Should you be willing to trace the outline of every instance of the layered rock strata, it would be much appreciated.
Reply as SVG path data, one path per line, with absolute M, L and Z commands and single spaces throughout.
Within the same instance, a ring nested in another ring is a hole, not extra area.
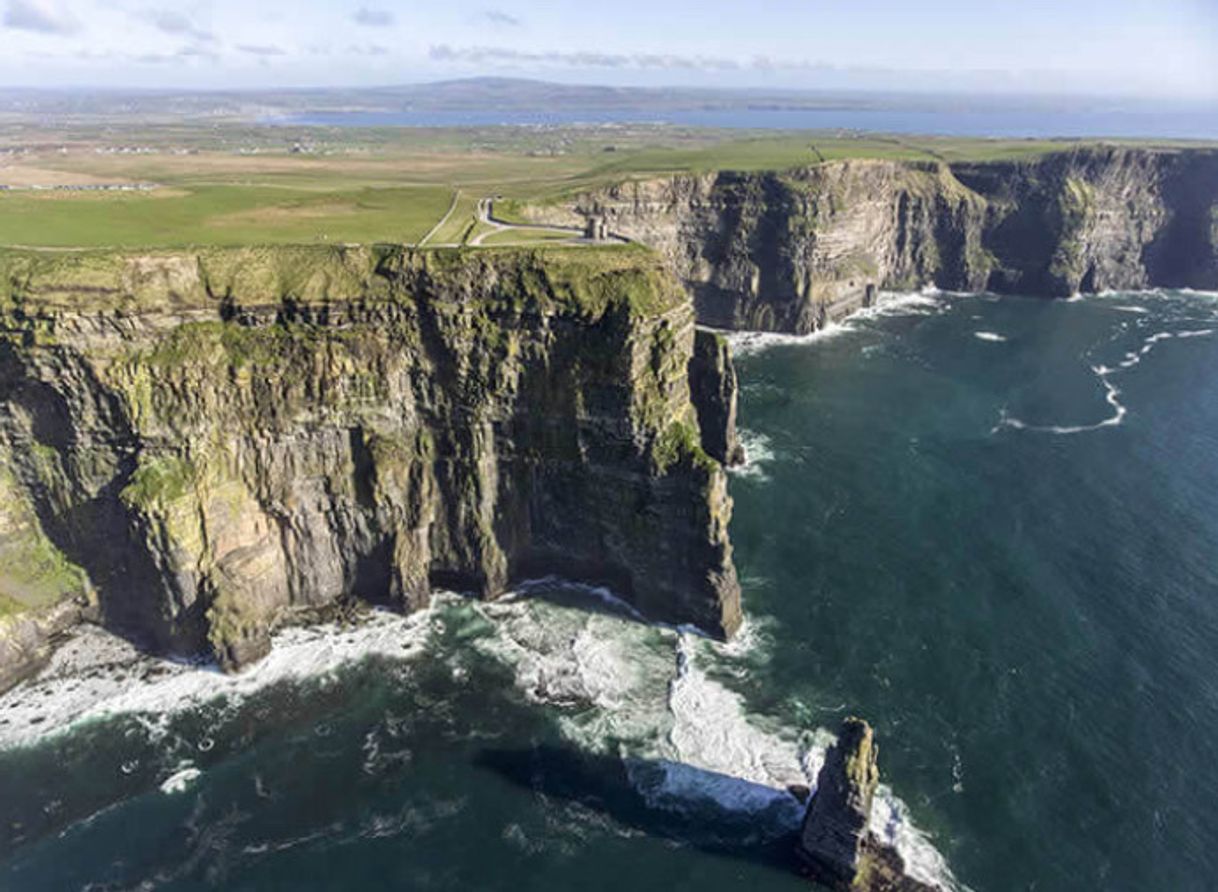
M 934 892 L 934 888 L 907 875 L 901 855 L 869 830 L 872 808 L 879 777 L 877 762 L 878 750 L 871 727 L 864 720 L 851 717 L 842 722 L 836 743 L 830 748 L 818 776 L 816 790 L 808 807 L 797 845 L 797 854 L 812 879 L 829 888 L 854 892 Z
M 633 180 L 551 204 L 521 209 L 535 220 L 574 223 L 591 218 L 604 219 L 607 229 L 658 249 L 696 300 L 700 322 L 717 328 L 808 332 L 869 303 L 879 290 L 913 290 L 932 285 L 944 290 L 1001 292 L 1045 296 L 1156 286 L 1218 289 L 1218 151 L 1094 147 L 1031 157 L 1027 160 L 963 163 L 862 160 L 835 161 L 779 172 L 717 172 Z
M 385 248 L 282 248 L 165 252 L 6 253 L 0 260 L 0 527 L 0 664 L 40 648 L 30 623 L 62 603 L 93 604 L 100 621 L 160 652 L 211 654 L 230 669 L 266 654 L 271 630 L 295 612 L 353 598 L 409 610 L 425 606 L 434 585 L 495 597 L 516 579 L 549 572 L 608 584 L 650 618 L 696 625 L 723 638 L 740 623 L 739 595 L 727 531 L 731 505 L 718 455 L 735 434 L 708 427 L 733 421 L 718 403 L 698 411 L 691 396 L 691 370 L 700 394 L 723 394 L 731 367 L 695 362 L 694 309 L 654 256 L 641 250 L 422 252 Z

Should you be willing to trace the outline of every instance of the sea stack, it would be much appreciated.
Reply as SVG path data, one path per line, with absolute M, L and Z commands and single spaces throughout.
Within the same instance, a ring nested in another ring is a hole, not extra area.
M 935 888 L 908 876 L 900 853 L 870 832 L 869 826 L 874 795 L 879 779 L 877 760 L 878 750 L 870 724 L 860 718 L 850 717 L 843 721 L 836 744 L 830 748 L 818 777 L 816 790 L 806 814 L 797 845 L 797 854 L 812 880 L 833 889 L 860 892 L 926 892 Z

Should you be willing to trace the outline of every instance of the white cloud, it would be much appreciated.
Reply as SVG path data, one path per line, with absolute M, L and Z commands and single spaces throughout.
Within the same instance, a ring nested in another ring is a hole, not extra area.
M 590 51 L 524 51 L 505 47 L 485 46 L 457 47 L 441 44 L 430 47 L 429 56 L 432 62 L 476 64 L 527 64 L 550 65 L 578 68 L 602 68 L 617 69 L 626 68 L 664 70 L 696 70 L 731 71 L 741 68 L 739 61 L 726 57 L 644 53 L 609 53 Z
M 235 47 L 241 53 L 263 57 L 282 56 L 286 55 L 286 51 L 280 47 L 273 45 L 262 45 L 240 44 Z
M 174 9 L 146 9 L 140 16 L 165 34 L 188 37 L 200 42 L 212 42 L 216 40 L 215 34 L 198 26 L 190 17 Z
M 378 8 L 360 7 L 352 16 L 353 21 L 361 25 L 371 27 L 385 27 L 393 25 L 395 21 L 395 15 L 390 11 Z
M 521 19 L 511 14 L 499 9 L 487 9 L 482 12 L 481 18 L 484 20 L 497 27 L 508 28 L 515 28 L 520 27 L 523 23 Z
M 10 0 L 3 19 L 4 26 L 9 28 L 53 35 L 67 35 L 80 31 L 80 24 L 65 7 L 59 4 L 52 3 L 47 0 Z

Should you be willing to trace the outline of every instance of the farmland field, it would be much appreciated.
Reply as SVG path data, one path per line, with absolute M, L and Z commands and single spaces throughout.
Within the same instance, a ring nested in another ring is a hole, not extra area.
M 888 158 L 929 162 L 1031 157 L 1079 143 L 1041 140 L 999 140 L 822 133 L 716 131 L 660 126 L 423 129 L 407 128 L 292 128 L 227 125 L 166 127 L 151 124 L 122 130 L 110 128 L 14 129 L 0 136 L 0 245 L 39 247 L 167 247 L 261 243 L 363 243 L 380 241 L 437 246 L 465 245 L 485 234 L 484 245 L 555 240 L 560 234 L 497 232 L 477 220 L 477 203 L 485 197 L 500 196 L 499 215 L 511 221 L 516 201 L 544 202 L 617 181 L 681 172 L 782 169 L 847 158 Z

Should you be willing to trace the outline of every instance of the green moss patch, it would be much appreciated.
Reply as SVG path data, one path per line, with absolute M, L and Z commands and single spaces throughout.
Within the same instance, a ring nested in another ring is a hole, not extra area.
M 131 508 L 144 508 L 171 503 L 187 494 L 195 484 L 198 475 L 194 464 L 188 460 L 177 456 L 166 456 L 154 458 L 142 457 L 138 467 L 120 494 L 121 499 Z

